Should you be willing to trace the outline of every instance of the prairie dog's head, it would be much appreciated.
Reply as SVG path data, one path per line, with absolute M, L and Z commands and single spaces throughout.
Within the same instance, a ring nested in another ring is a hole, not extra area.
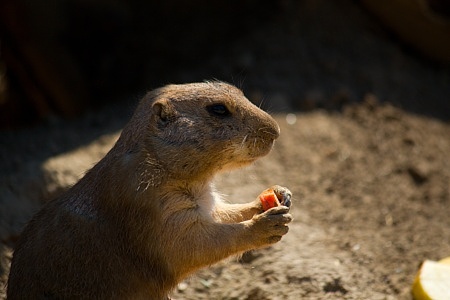
M 140 104 L 134 118 L 146 118 L 146 123 L 139 122 L 144 128 L 138 128 L 146 130 L 141 137 L 144 141 L 141 145 L 147 149 L 165 169 L 170 177 L 177 179 L 192 178 L 199 176 L 210 176 L 221 170 L 234 168 L 248 164 L 269 153 L 276 139 L 279 135 L 279 126 L 271 116 L 254 105 L 246 98 L 240 90 L 233 86 L 222 82 L 206 82 L 178 85 L 169 85 L 149 93 Z M 148 112 L 139 114 L 139 110 L 144 110 Z

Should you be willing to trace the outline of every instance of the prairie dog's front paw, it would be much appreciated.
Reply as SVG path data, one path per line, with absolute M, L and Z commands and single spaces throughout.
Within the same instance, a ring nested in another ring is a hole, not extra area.
M 277 206 L 279 207 L 274 207 L 260 214 L 254 215 L 252 219 L 248 221 L 250 226 L 249 227 L 249 238 L 255 240 L 255 247 L 258 247 L 275 243 L 281 240 L 282 236 L 286 234 L 290 228 L 286 225 L 292 221 L 292 216 L 288 212 L 290 208 L 283 206 Z
M 292 195 L 291 191 L 288 188 L 277 185 L 275 185 L 271 187 L 276 195 L 281 205 L 288 207 L 290 207 L 292 203 L 291 201 Z
M 271 208 L 282 205 L 290 208 L 291 204 L 292 193 L 285 187 L 275 185 L 263 191 L 258 197 L 261 203 L 261 206 L 264 212 Z

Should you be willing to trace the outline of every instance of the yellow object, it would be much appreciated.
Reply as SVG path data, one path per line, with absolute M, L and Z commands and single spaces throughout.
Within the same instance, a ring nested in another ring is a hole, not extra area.
M 450 265 L 450 257 L 446 257 L 448 258 L 445 258 L 439 261 L 439 263 L 444 264 Z
M 414 281 L 412 289 L 412 295 L 415 300 L 450 300 L 450 257 L 443 259 L 438 262 L 429 260 L 424 261 Z

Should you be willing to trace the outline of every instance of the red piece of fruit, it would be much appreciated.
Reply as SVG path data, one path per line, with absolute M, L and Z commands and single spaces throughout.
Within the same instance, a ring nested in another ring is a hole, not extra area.
M 268 189 L 264 191 L 259 195 L 259 197 L 264 211 L 265 211 L 273 207 L 279 206 L 280 204 L 276 195 L 273 189 Z

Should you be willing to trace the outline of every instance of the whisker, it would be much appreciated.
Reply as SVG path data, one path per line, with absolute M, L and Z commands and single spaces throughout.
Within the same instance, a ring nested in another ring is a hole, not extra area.
M 263 97 L 259 103 L 258 108 L 261 109 L 262 109 L 262 107 L 264 103 L 265 99 Z
M 240 149 L 243 149 L 244 147 L 244 145 L 248 137 L 248 133 L 247 135 L 245 135 L 240 145 Z
M 277 134 L 272 131 L 268 131 L 267 129 L 271 128 L 269 127 L 260 127 L 262 128 L 258 128 L 257 132 L 261 132 L 267 134 L 271 136 L 277 136 Z
M 272 132 L 268 131 L 263 131 L 261 132 L 265 133 L 269 135 L 276 136 L 276 134 Z

